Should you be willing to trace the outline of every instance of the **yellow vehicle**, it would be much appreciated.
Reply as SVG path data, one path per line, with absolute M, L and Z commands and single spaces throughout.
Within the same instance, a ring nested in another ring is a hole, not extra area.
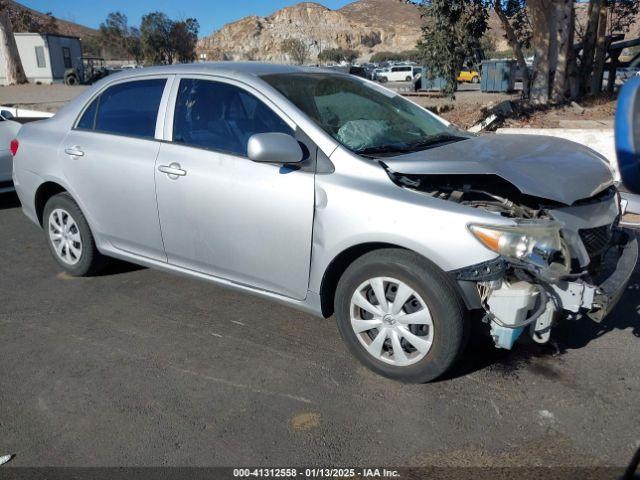
M 457 81 L 461 83 L 468 82 L 476 84 L 480 82 L 480 74 L 476 71 L 472 69 L 466 68 L 468 67 L 463 67 L 457 79 Z

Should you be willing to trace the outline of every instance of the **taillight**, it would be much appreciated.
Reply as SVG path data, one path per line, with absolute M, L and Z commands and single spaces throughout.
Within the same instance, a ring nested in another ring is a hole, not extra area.
M 17 139 L 13 139 L 10 144 L 10 149 L 12 156 L 15 156 L 17 154 L 19 147 L 19 142 Z

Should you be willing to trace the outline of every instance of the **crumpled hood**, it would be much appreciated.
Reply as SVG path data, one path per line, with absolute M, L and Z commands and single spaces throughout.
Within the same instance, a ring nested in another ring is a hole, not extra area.
M 452 174 L 492 174 L 497 175 L 508 181 L 525 194 L 548 199 L 570 205 L 579 200 L 589 198 L 615 183 L 605 159 L 591 149 L 570 141 L 553 137 L 526 135 L 504 135 L 488 134 L 410 154 L 381 159 L 393 172 L 410 175 Z

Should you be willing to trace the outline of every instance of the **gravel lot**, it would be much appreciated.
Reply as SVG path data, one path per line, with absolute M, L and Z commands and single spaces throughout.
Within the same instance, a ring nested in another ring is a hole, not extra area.
M 401 385 L 374 375 L 357 364 L 345 350 L 332 320 L 319 320 L 290 309 L 191 280 L 120 264 L 103 276 L 76 280 L 62 273 L 48 253 L 41 231 L 22 215 L 15 195 L 0 196 L 0 353 L 0 453 L 15 453 L 11 466 L 202 465 L 463 465 L 558 465 L 563 466 L 626 465 L 640 442 L 640 294 L 640 270 L 619 307 L 601 326 L 586 320 L 566 324 L 556 331 L 555 346 L 518 346 L 514 352 L 499 351 L 477 340 L 458 367 L 446 379 L 429 385 Z

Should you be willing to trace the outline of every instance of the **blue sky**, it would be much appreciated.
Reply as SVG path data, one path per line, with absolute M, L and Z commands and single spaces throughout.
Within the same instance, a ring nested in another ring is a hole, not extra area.
M 295 4 L 299 0 L 135 0 L 95 0 L 86 2 L 75 0 L 18 0 L 21 4 L 42 12 L 51 11 L 56 17 L 68 20 L 91 27 L 97 28 L 109 12 L 119 10 L 126 14 L 131 25 L 138 25 L 142 15 L 151 11 L 163 11 L 174 19 L 194 17 L 199 20 L 201 27 L 200 36 L 209 34 L 226 23 L 254 14 L 264 16 L 272 13 L 283 7 Z M 353 0 L 315 0 L 330 8 L 340 8 Z

